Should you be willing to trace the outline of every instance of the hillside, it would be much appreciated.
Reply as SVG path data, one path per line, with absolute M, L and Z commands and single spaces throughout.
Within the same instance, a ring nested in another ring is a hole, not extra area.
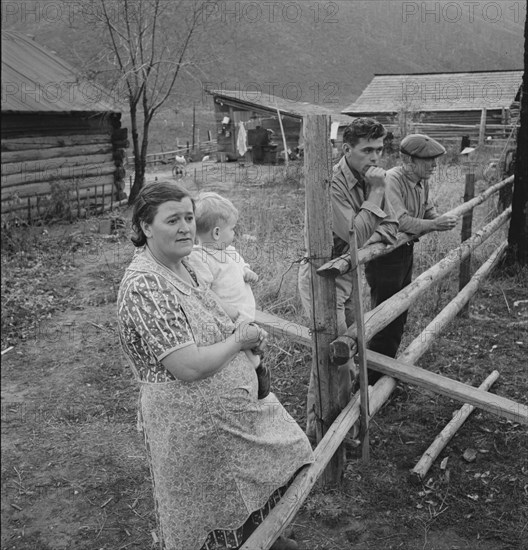
M 187 131 L 193 101 L 198 103 L 198 124 L 204 131 L 212 127 L 210 99 L 202 94 L 202 86 L 228 89 L 257 90 L 264 94 L 274 93 L 288 98 L 322 104 L 339 110 L 354 101 L 376 73 L 399 73 L 515 69 L 522 68 L 523 29 L 526 7 L 523 2 L 467 2 L 459 3 L 442 1 L 414 2 L 370 0 L 343 0 L 322 3 L 309 1 L 285 2 L 230 1 L 209 2 L 208 12 L 204 12 L 193 52 L 196 65 L 186 73 L 158 120 L 158 127 L 174 130 L 183 137 L 190 135 Z M 93 61 L 101 58 L 101 41 L 93 32 L 91 18 L 79 10 L 81 3 L 44 1 L 32 2 L 11 2 L 9 10 L 3 9 L 2 26 L 28 33 L 80 68 L 98 73 Z

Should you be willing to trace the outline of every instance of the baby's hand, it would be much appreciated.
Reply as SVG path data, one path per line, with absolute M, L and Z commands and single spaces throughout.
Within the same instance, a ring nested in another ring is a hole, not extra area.
M 247 283 L 256 283 L 259 279 L 257 274 L 251 270 L 247 268 L 244 272 L 244 281 Z

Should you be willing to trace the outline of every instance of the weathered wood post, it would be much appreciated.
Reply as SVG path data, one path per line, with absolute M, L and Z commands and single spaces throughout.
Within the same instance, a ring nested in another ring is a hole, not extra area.
M 479 137 L 478 144 L 481 145 L 484 143 L 485 139 L 486 124 L 487 114 L 487 110 L 484 106 L 484 108 L 482 108 L 480 124 L 479 129 Z
M 365 463 L 369 462 L 370 451 L 369 450 L 369 423 L 370 417 L 368 387 L 368 375 L 364 326 L 363 304 L 362 295 L 361 272 L 358 256 L 358 251 L 356 233 L 354 227 L 352 226 L 349 239 L 350 247 L 350 257 L 352 273 L 352 291 L 351 295 L 354 306 L 354 311 L 357 330 L 357 339 L 359 375 L 360 385 L 360 420 L 362 448 L 362 458 Z
M 280 127 L 283 144 L 285 158 L 284 163 L 285 161 L 285 166 L 287 167 L 289 163 L 289 159 L 288 155 L 287 144 L 286 138 L 283 126 L 281 113 L 278 107 L 276 107 L 277 114 Z
M 311 266 L 312 352 L 312 369 L 314 377 L 316 397 L 315 402 L 316 428 L 317 443 L 321 440 L 340 412 L 338 400 L 338 369 L 330 360 L 330 343 L 337 338 L 336 293 L 334 279 L 319 277 L 315 270 L 331 259 L 333 242 L 331 224 L 332 220 L 330 198 L 331 175 L 330 128 L 330 117 L 323 115 L 307 115 L 304 126 L 306 197 L 306 216 L 307 252 Z M 341 480 L 344 462 L 344 452 L 342 446 L 336 453 L 321 477 L 321 482 L 325 485 L 335 485 Z
M 471 255 L 470 255 L 461 262 L 459 273 L 459 290 L 461 290 L 469 281 L 471 277 Z M 465 186 L 464 203 L 474 198 L 475 182 L 475 174 L 472 169 L 472 164 L 468 162 L 469 171 L 465 177 Z M 471 236 L 472 232 L 473 209 L 463 215 L 461 234 L 461 242 L 463 242 Z M 469 313 L 469 302 L 462 309 L 458 315 L 462 317 L 468 317 Z

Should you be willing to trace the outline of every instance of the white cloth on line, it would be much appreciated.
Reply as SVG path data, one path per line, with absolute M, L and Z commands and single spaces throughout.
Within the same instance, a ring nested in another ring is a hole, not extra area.
M 239 125 L 237 140 L 237 149 L 240 156 L 242 156 L 246 153 L 247 149 L 247 133 L 243 122 L 240 120 Z

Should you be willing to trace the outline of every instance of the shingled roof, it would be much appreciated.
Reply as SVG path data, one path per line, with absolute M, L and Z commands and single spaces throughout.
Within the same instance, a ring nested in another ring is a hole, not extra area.
M 225 91 L 227 90 L 210 90 L 207 92 L 222 101 L 233 106 L 245 108 L 249 110 L 263 111 L 275 114 L 277 107 L 284 114 L 297 118 L 301 118 L 309 114 L 319 114 L 330 115 L 333 121 L 338 121 L 348 125 L 351 121 L 351 117 L 341 115 L 338 110 L 334 110 L 314 104 L 306 102 L 289 100 L 284 98 L 259 91 L 245 90 Z
M 376 74 L 373 79 L 357 100 L 341 112 L 353 116 L 377 113 L 396 113 L 404 107 L 420 112 L 441 111 L 473 111 L 483 109 L 509 109 L 517 96 L 521 85 L 523 74 L 523 70 L 509 70 L 505 71 L 491 71 L 397 74 Z
M 118 112 L 109 92 L 99 85 L 80 77 L 76 69 L 28 36 L 20 32 L 2 31 L 2 95 L 1 108 L 2 112 Z

